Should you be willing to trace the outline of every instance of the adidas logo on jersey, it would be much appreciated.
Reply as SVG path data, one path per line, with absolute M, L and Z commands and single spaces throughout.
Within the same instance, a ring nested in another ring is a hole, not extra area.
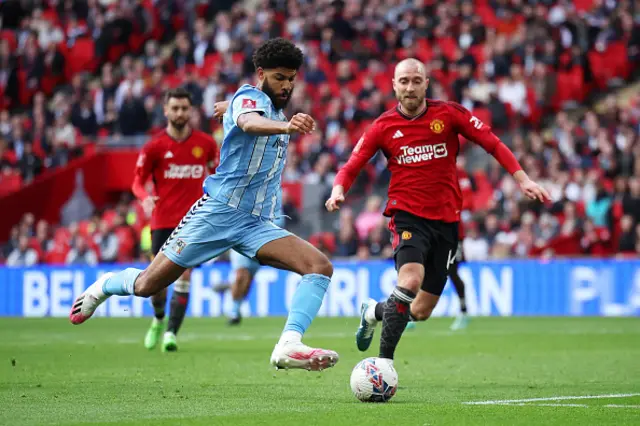
M 392 139 L 397 139 L 402 137 L 405 135 L 399 130 L 397 130 L 393 136 Z
M 174 156 L 171 151 L 167 151 L 164 157 L 166 159 L 170 159 L 174 157 Z

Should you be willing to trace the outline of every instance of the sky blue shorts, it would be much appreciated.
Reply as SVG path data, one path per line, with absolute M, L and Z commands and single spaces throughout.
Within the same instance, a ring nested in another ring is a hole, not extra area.
M 162 252 L 173 262 L 182 267 L 191 268 L 199 265 L 221 254 L 230 249 L 234 250 L 250 259 L 254 259 L 259 249 L 269 242 L 286 237 L 292 234 L 278 226 L 273 222 L 238 210 L 216 200 L 206 194 L 194 204 L 162 247 Z
M 252 277 L 257 273 L 257 272 L 261 265 L 257 260 L 249 258 L 241 254 L 234 250 L 230 250 L 230 263 L 233 271 L 240 269 L 247 269 Z M 283 217 L 282 217 L 275 221 L 275 224 L 280 227 L 283 227 L 285 221 Z

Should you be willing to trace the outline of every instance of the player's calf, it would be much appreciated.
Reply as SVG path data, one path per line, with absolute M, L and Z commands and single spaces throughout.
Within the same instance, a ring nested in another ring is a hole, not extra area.
M 430 317 L 438 302 L 439 296 L 430 293 L 425 291 L 420 291 L 415 299 L 411 305 L 410 311 L 411 315 L 411 319 L 415 321 L 425 321 Z
M 398 285 L 394 290 L 388 299 L 380 308 L 382 311 L 382 325 L 379 357 L 384 358 L 393 359 L 396 348 L 410 318 L 410 307 L 422 283 L 424 276 L 424 266 L 420 263 L 416 262 L 419 256 L 419 251 L 411 247 L 405 247 L 396 254 L 396 260 L 400 265 L 398 276 Z
M 336 352 L 306 347 L 301 342 L 301 338 L 317 314 L 329 285 L 333 271 L 333 266 L 327 257 L 309 243 L 293 235 L 271 241 L 260 248 L 256 256 L 261 263 L 296 272 L 303 276 L 293 296 L 291 307 L 284 330 L 272 356 L 272 363 L 279 367 L 288 360 L 288 366 L 295 368 L 324 368 L 333 366 L 338 359 Z M 318 364 L 315 360 L 316 355 L 325 359 L 328 355 L 331 361 L 326 365 L 322 363 Z M 300 362 L 293 361 L 297 353 L 303 353 L 305 358 Z M 299 350 L 298 347 L 304 347 L 304 350 Z M 292 358 L 288 356 L 292 353 Z

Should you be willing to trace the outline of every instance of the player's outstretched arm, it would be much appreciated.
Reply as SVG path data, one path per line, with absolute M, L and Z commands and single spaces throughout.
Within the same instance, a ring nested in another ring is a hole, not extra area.
M 152 144 L 146 144 L 143 148 L 137 160 L 134 174 L 134 178 L 131 189 L 135 197 L 140 201 L 147 216 L 150 216 L 155 207 L 155 204 L 159 197 L 149 194 L 145 188 L 145 185 L 151 175 L 154 165 L 154 159 L 153 161 L 154 151 L 152 148 Z
M 530 179 L 519 163 L 512 151 L 491 131 L 490 127 L 486 125 L 462 106 L 452 103 L 453 113 L 457 118 L 458 132 L 471 141 L 479 145 L 495 158 L 499 162 L 501 166 L 511 174 L 518 184 L 522 192 L 531 199 L 535 199 L 544 202 L 551 199 L 547 191 L 537 183 Z
M 329 212 L 339 210 L 340 206 L 345 200 L 345 195 L 348 191 L 362 169 L 375 154 L 379 148 L 375 131 L 375 128 L 371 128 L 366 134 L 361 137 L 348 161 L 340 170 L 336 176 L 330 198 L 325 202 L 325 206 Z
M 315 130 L 315 122 L 312 117 L 306 114 L 299 113 L 294 115 L 289 122 L 278 121 L 269 119 L 256 112 L 251 112 L 240 115 L 237 120 L 237 124 L 240 129 L 247 133 L 255 135 L 264 136 L 282 134 L 305 133 L 309 133 Z

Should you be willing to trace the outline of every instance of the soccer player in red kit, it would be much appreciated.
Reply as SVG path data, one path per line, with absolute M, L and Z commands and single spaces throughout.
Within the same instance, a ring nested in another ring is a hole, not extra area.
M 450 328 L 453 332 L 467 327 L 469 320 L 467 313 L 465 284 L 459 274 L 459 267 L 465 260 L 463 248 L 464 234 L 464 227 L 462 222 L 459 222 L 458 231 L 458 245 L 454 261 L 449 268 L 449 277 L 453 285 L 459 300 L 460 308 L 460 313 L 455 319 Z M 458 164 L 457 168 L 458 180 L 463 201 L 463 205 L 462 210 L 470 210 L 471 196 L 473 195 L 473 191 L 470 178 L 462 165 Z M 407 329 L 415 328 L 415 322 L 411 321 L 407 324 Z
M 396 347 L 410 319 L 422 321 L 428 319 L 437 303 L 446 283 L 449 267 L 454 261 L 458 243 L 458 230 L 462 201 L 456 166 L 460 135 L 481 146 L 489 153 L 514 177 L 523 193 L 530 198 L 542 201 L 549 199 L 548 193 L 528 177 L 510 150 L 492 133 L 491 129 L 459 104 L 426 99 L 425 95 L 428 83 L 424 65 L 416 59 L 406 59 L 396 66 L 392 85 L 399 103 L 397 107 L 382 114 L 359 140 L 349 160 L 336 176 L 332 193 L 325 205 L 330 212 L 338 209 L 351 185 L 364 165 L 380 150 L 386 155 L 391 173 L 385 216 L 392 217 L 389 226 L 393 236 L 394 257 L 398 274 L 397 286 L 386 302 L 376 303 L 372 300 L 362 306 L 360 326 L 356 335 L 357 346 L 362 352 L 369 347 L 377 322 L 382 321 L 379 358 L 388 359 L 392 365 Z
M 202 184 L 206 176 L 214 172 L 218 151 L 215 141 L 208 135 L 190 126 L 192 104 L 189 92 L 181 88 L 167 91 L 164 102 L 164 112 L 168 122 L 166 129 L 157 135 L 144 146 L 137 161 L 134 180 L 132 187 L 133 193 L 142 203 L 145 211 L 151 218 L 152 254 L 156 255 L 190 208 L 203 194 Z M 187 269 L 175 283 L 174 290 L 170 304 L 170 315 L 163 341 L 162 351 L 177 351 L 176 336 L 184 318 L 188 304 L 190 283 L 190 269 Z M 164 329 L 164 322 L 167 294 L 166 289 L 150 297 L 154 310 L 154 318 L 145 338 L 145 347 L 150 350 L 155 348 Z M 144 187 L 150 176 L 153 183 L 153 191 L 150 195 Z

